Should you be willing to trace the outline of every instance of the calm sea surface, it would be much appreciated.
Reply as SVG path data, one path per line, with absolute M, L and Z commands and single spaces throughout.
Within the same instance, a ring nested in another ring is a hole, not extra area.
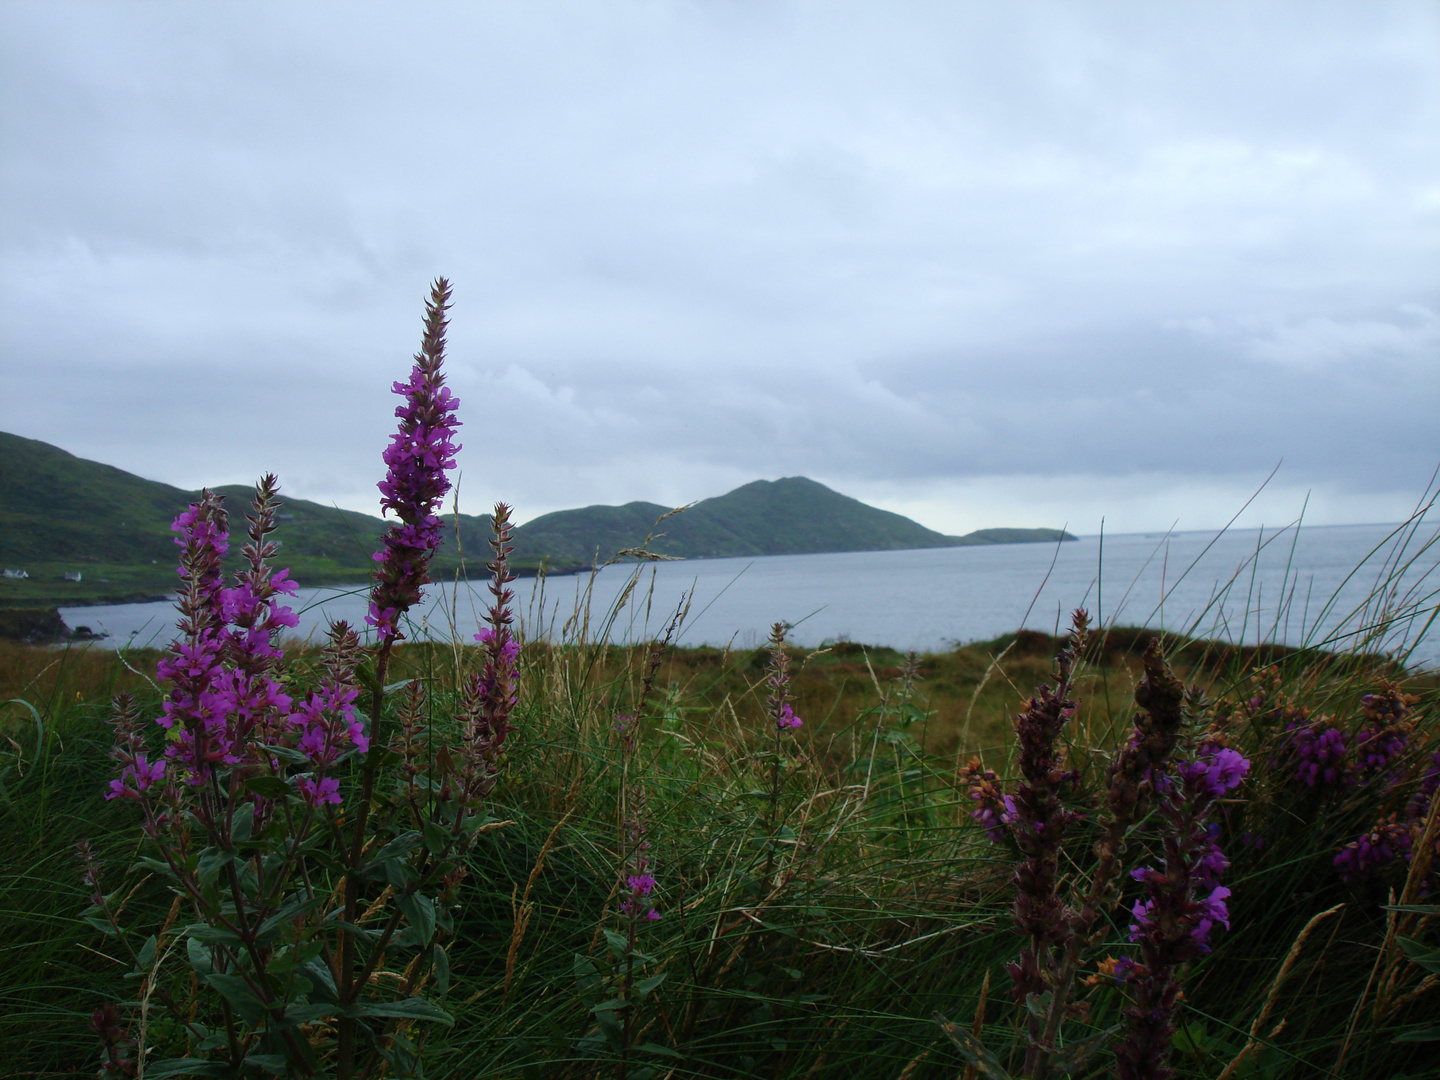
M 1265 640 L 1347 647 L 1364 625 L 1388 618 L 1384 646 L 1412 650 L 1411 661 L 1440 668 L 1440 625 L 1424 633 L 1440 602 L 1440 544 L 1433 529 L 1370 525 L 1277 530 L 1104 536 L 1088 536 L 1059 546 L 1038 544 L 669 562 L 647 565 L 619 611 L 613 606 L 638 575 L 635 565 L 605 568 L 596 576 L 551 578 L 538 595 L 532 578 L 516 581 L 517 604 L 528 633 L 559 639 L 573 635 L 572 619 L 589 587 L 590 635 L 597 636 L 609 618 L 609 637 L 616 641 L 650 638 L 662 631 L 684 592 L 693 597 L 679 641 L 749 648 L 763 642 L 773 621 L 794 623 L 793 641 L 810 647 L 832 638 L 932 652 L 1026 627 L 1053 632 L 1078 605 L 1107 622 L 1149 625 L 1247 643 Z M 166 603 L 61 608 L 66 623 L 109 632 L 108 645 L 164 645 L 173 634 L 174 609 Z M 415 613 L 410 637 L 474 634 L 486 595 L 482 582 L 431 589 Z M 364 588 L 302 590 L 294 606 L 302 613 L 298 634 L 318 637 L 332 618 L 363 625 Z M 1368 603 L 1382 582 L 1389 606 Z

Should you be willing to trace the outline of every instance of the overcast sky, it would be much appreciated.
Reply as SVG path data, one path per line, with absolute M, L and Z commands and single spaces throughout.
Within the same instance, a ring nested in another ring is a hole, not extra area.
M 454 283 L 449 379 L 462 401 L 461 510 L 478 512 L 503 497 L 525 518 L 568 506 L 645 499 L 673 506 L 757 479 L 802 474 L 950 533 L 1003 525 L 1139 530 L 1222 525 L 1282 458 L 1283 466 L 1247 521 L 1288 522 L 1308 493 L 1314 523 L 1398 520 L 1440 461 L 1440 3 L 739 3 L 15 3 L 0 5 L 0 428 L 184 487 L 247 481 L 273 469 L 291 494 L 374 512 L 395 380 L 407 374 L 429 279 L 443 273 Z

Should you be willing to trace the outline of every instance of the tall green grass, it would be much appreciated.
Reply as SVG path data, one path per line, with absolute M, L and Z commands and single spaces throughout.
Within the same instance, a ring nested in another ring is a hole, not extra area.
M 762 653 L 675 649 L 657 669 L 630 775 L 645 785 L 660 920 L 643 928 L 644 975 L 664 977 L 638 1010 L 630 1077 L 947 1078 L 968 1075 L 931 1014 L 981 1026 L 983 1040 L 1004 1055 L 1019 1025 L 1003 966 L 1019 948 L 1010 928 L 1010 859 L 973 824 L 958 768 L 974 753 L 1004 777 L 1011 759 L 1005 718 L 1045 674 L 1055 639 L 1029 631 L 919 660 L 916 680 L 897 653 L 845 643 L 823 652 L 792 651 L 803 738 L 785 770 L 779 829 L 764 829 L 768 792 Z M 1346 720 L 1358 716 L 1360 697 L 1389 677 L 1419 696 L 1407 766 L 1413 776 L 1437 744 L 1437 680 L 1384 656 L 1401 621 L 1423 619 L 1434 596 L 1396 586 L 1427 542 L 1415 528 L 1384 552 L 1376 587 L 1345 629 L 1292 649 L 1265 643 L 1266 633 L 1228 640 L 1169 633 L 1164 639 L 1177 670 L 1235 716 L 1228 735 L 1258 765 L 1226 825 L 1234 926 L 1189 976 L 1178 1065 L 1184 1077 L 1218 1077 L 1251 1042 L 1233 1077 L 1434 1076 L 1433 1045 L 1394 1041 L 1434 1015 L 1439 994 L 1391 947 L 1395 930 L 1384 906 L 1405 887 L 1405 864 L 1361 887 L 1341 884 L 1331 861 L 1394 797 L 1365 788 L 1324 800 L 1265 767 L 1277 733 L 1240 717 L 1257 694 Z M 519 717 L 493 813 L 501 821 L 472 856 L 451 952 L 453 1029 L 431 1033 L 427 1075 L 462 1077 L 614 1077 L 618 1058 L 592 1008 L 614 989 L 605 930 L 617 924 L 622 788 L 616 716 L 636 708 L 649 649 L 608 643 L 625 612 L 647 602 L 640 574 L 611 611 L 582 611 L 525 647 Z M 81 838 L 94 843 L 115 887 L 139 844 L 131 808 L 102 800 L 110 769 L 107 697 L 123 686 L 158 708 L 151 654 L 3 648 L 0 652 L 3 745 L 0 806 L 0 1077 L 90 1074 L 99 1059 L 85 1023 L 96 1004 L 134 994 L 105 939 L 77 919 L 87 902 L 72 851 Z M 1138 656 L 1157 631 L 1107 626 L 1088 662 L 1070 756 L 1092 785 L 1127 718 Z M 452 643 L 407 645 L 398 652 L 394 677 L 426 679 L 437 726 L 474 654 Z M 154 882 L 134 877 L 129 913 L 159 921 L 170 900 Z M 1118 1016 L 1118 993 L 1098 979 L 1084 1000 L 1096 1025 Z M 1112 947 L 1124 950 L 1126 911 L 1112 912 Z M 1377 981 L 1392 972 L 1397 988 L 1378 1008 Z M 1433 946 L 1439 934 L 1421 919 L 1408 932 Z M 1084 1075 L 1107 1075 L 1104 1055 Z

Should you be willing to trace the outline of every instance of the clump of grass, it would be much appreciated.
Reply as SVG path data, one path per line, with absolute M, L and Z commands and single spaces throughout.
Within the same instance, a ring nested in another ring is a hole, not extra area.
M 933 690 L 961 711 L 982 674 L 980 659 L 1004 651 L 996 642 L 971 657 L 955 653 L 920 658 L 907 681 L 903 658 L 877 649 L 791 655 L 796 712 L 806 716 L 789 791 L 793 836 L 770 839 L 763 827 L 770 793 L 765 668 L 750 654 L 675 649 L 657 666 L 630 768 L 645 777 L 647 830 L 662 918 L 645 928 L 646 977 L 665 976 L 648 994 L 626 1068 L 680 1076 L 951 1076 L 964 1067 L 927 1016 L 975 1014 L 982 985 L 1016 950 L 1009 924 L 1009 865 L 969 818 L 973 803 L 956 784 L 947 733 L 930 706 Z M 612 1076 L 612 1050 L 584 1040 L 595 1025 L 584 962 L 608 955 L 602 928 L 616 905 L 622 770 L 613 717 L 637 705 L 653 653 L 647 648 L 577 642 L 526 646 L 509 763 L 496 788 L 496 814 L 515 821 L 472 857 L 451 961 L 456 1032 L 433 1044 L 431 1074 L 465 1076 Z M 1332 1066 L 1385 934 L 1389 883 L 1345 884 L 1332 861 L 1372 809 L 1358 790 L 1313 813 L 1306 794 L 1262 778 L 1249 801 L 1232 809 L 1227 836 L 1262 823 L 1272 837 L 1258 848 L 1233 844 L 1233 930 L 1190 976 L 1178 1041 L 1180 1075 L 1214 1075 L 1250 1045 L 1234 1075 L 1319 1076 Z M 75 918 L 87 903 L 70 851 L 88 836 L 103 859 L 122 860 L 127 849 L 112 806 L 99 798 L 108 774 L 102 700 L 45 699 L 45 722 L 62 735 L 47 748 L 44 784 L 4 810 L 20 843 L 7 848 L 3 907 L 14 974 L 0 1044 L 37 1074 L 54 1076 L 97 1060 L 80 1038 L 97 999 L 122 992 L 124 967 L 105 958 L 103 941 Z M 1291 708 L 1325 708 L 1359 722 L 1376 674 L 1331 661 L 1307 667 L 1282 658 L 1242 675 L 1229 666 L 1207 677 L 1222 703 L 1279 680 Z M 1425 1008 L 1419 980 L 1400 967 L 1392 1014 L 1375 1025 L 1373 991 L 1354 1026 L 1344 1076 L 1420 1075 L 1423 1046 L 1391 1043 Z M 410 643 L 395 648 L 393 677 L 424 679 L 432 696 L 459 695 L 453 648 Z M 1435 680 L 1411 677 L 1414 761 L 1434 739 Z M 1113 744 L 1108 714 L 1076 724 L 1078 761 Z M 982 1013 L 985 1039 L 1005 1038 L 1015 1014 L 1004 995 L 992 991 Z M 1237 716 L 1229 725 L 1236 743 L 1265 752 L 1266 730 Z M 163 915 L 164 891 L 143 888 L 130 901 Z M 1008 769 L 1004 746 L 979 747 L 1002 775 Z M 1108 675 L 1117 679 L 1138 657 L 1117 652 Z M 115 671 L 94 683 L 98 694 L 127 670 L 110 654 Z M 1341 906 L 1288 953 L 1313 917 Z M 773 886 L 759 893 L 766 859 L 773 853 Z M 1086 988 L 1097 1011 L 1101 988 Z M 477 662 L 467 645 L 462 670 Z

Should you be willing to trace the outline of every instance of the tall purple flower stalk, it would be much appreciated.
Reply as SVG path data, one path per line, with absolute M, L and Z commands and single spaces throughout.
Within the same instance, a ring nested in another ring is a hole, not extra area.
M 769 690 L 766 705 L 772 731 L 772 745 L 770 749 L 770 778 L 765 832 L 772 837 L 780 821 L 780 801 L 785 778 L 784 736 L 803 726 L 803 720 L 794 712 L 791 696 L 790 658 L 786 649 L 786 638 L 789 628 L 786 623 L 776 622 L 772 626 L 768 647 L 769 657 L 767 667 L 766 684 Z M 766 859 L 760 881 L 760 896 L 768 894 L 776 859 L 776 849 L 773 839 L 767 849 Z
M 1095 848 L 1096 860 L 1086 880 L 1072 882 L 1062 899 L 1059 872 L 1065 835 L 1081 814 L 1068 806 L 1078 782 L 1078 773 L 1065 768 L 1060 738 L 1076 707 L 1068 698 L 1076 666 L 1088 639 L 1088 614 L 1080 609 L 1073 614 L 1070 641 L 1057 658 L 1056 691 L 1043 686 L 1016 721 L 1022 780 L 1012 795 L 1004 793 L 995 774 L 975 759 L 961 772 L 975 806 L 971 816 L 994 842 L 1014 842 L 1022 857 L 1013 879 L 1016 890 L 1014 912 L 1016 929 L 1029 939 L 1018 961 L 1009 965 L 1015 998 L 1027 1006 L 1029 1038 L 1023 1075 L 1042 1079 L 1061 1067 L 1064 1021 L 1074 1008 L 1070 1000 L 1080 963 L 1107 931 L 1105 916 L 1117 900 L 1126 843 L 1167 788 L 1169 763 L 1196 705 L 1166 663 L 1159 642 L 1152 642 L 1143 658 L 1144 676 L 1134 692 L 1138 710 L 1129 738 L 1113 756 L 1106 771 L 1105 796 Z M 1080 1064 L 1073 1053 L 1065 1050 L 1065 1070 Z
M 151 760 L 143 749 L 143 737 L 125 708 L 116 712 L 117 741 L 114 753 L 123 769 L 106 797 L 136 798 L 161 781 L 172 763 L 175 777 L 198 789 L 213 780 L 217 771 L 243 765 L 255 744 L 281 740 L 293 702 L 274 673 L 283 655 L 277 641 L 280 632 L 297 624 L 295 613 L 275 598 L 297 591 L 286 570 L 272 574 L 267 562 L 277 548 L 266 538 L 273 529 L 278 487 L 274 477 L 266 475 L 257 486 L 244 554 L 247 565 L 230 588 L 225 585 L 222 562 L 229 549 L 228 522 L 221 497 L 207 491 L 173 523 L 181 549 L 179 601 L 181 637 L 174 640 L 157 666 L 159 676 L 172 686 L 156 723 L 175 732 L 162 760 Z
M 444 526 L 437 512 L 451 487 L 447 472 L 455 467 L 455 454 L 462 448 L 454 442 L 459 401 L 446 386 L 442 369 L 450 294 L 447 279 L 437 278 L 426 307 L 424 336 L 408 381 L 393 383 L 392 391 L 406 400 L 394 412 L 401 422 L 383 456 L 388 472 L 380 484 L 382 512 L 393 511 L 400 520 L 386 532 L 382 549 L 373 556 L 378 565 L 366 622 L 375 628 L 383 644 L 400 638 L 399 618 L 420 599 L 422 587 L 429 582 L 429 564 L 443 540 Z
M 492 575 L 488 585 L 492 600 L 486 611 L 486 626 L 475 636 L 485 657 L 482 670 L 472 675 L 465 687 L 462 714 L 464 722 L 462 797 L 473 802 L 487 795 L 494 783 L 517 698 L 517 666 L 521 645 L 511 629 L 513 592 L 508 586 L 514 579 L 508 568 L 508 557 L 512 550 L 509 505 L 497 502 L 492 518 L 492 561 L 487 565 Z
M 1194 759 L 1180 763 L 1177 774 L 1157 783 L 1160 826 L 1165 859 L 1163 869 L 1145 867 L 1131 871 L 1131 875 L 1146 886 L 1145 899 L 1134 902 L 1129 937 L 1141 945 L 1141 961 L 1128 978 L 1135 996 L 1127 1011 L 1126 1037 L 1116 1051 L 1116 1071 L 1121 1080 L 1165 1080 L 1174 1074 L 1167 1061 L 1174 1032 L 1172 1017 L 1180 989 L 1179 968 L 1211 951 L 1211 936 L 1217 926 L 1229 927 L 1228 889 L 1218 883 L 1229 863 L 1216 841 L 1220 826 L 1210 820 L 1219 800 L 1241 784 L 1251 763 L 1236 751 L 1215 743 L 1206 743 Z
M 1015 999 L 1025 1005 L 1050 989 L 1055 947 L 1067 941 L 1067 908 L 1057 892 L 1059 861 L 1066 832 L 1082 816 L 1064 804 L 1074 791 L 1080 774 L 1066 767 L 1060 736 L 1078 708 L 1070 696 L 1076 664 L 1084 648 L 1088 630 L 1088 614 L 1080 609 L 1073 613 L 1070 641 L 1056 656 L 1055 689 L 1043 684 L 1015 720 L 1021 779 L 1010 801 L 1014 808 L 1009 830 L 1022 856 L 1012 879 L 1016 892 L 1012 912 L 1016 931 L 1028 939 L 1017 961 L 1007 965 Z M 1028 1019 L 1031 1039 L 1026 1058 L 1026 1073 L 1043 1072 L 1042 1053 L 1046 1021 L 1040 1010 L 1031 1010 Z

